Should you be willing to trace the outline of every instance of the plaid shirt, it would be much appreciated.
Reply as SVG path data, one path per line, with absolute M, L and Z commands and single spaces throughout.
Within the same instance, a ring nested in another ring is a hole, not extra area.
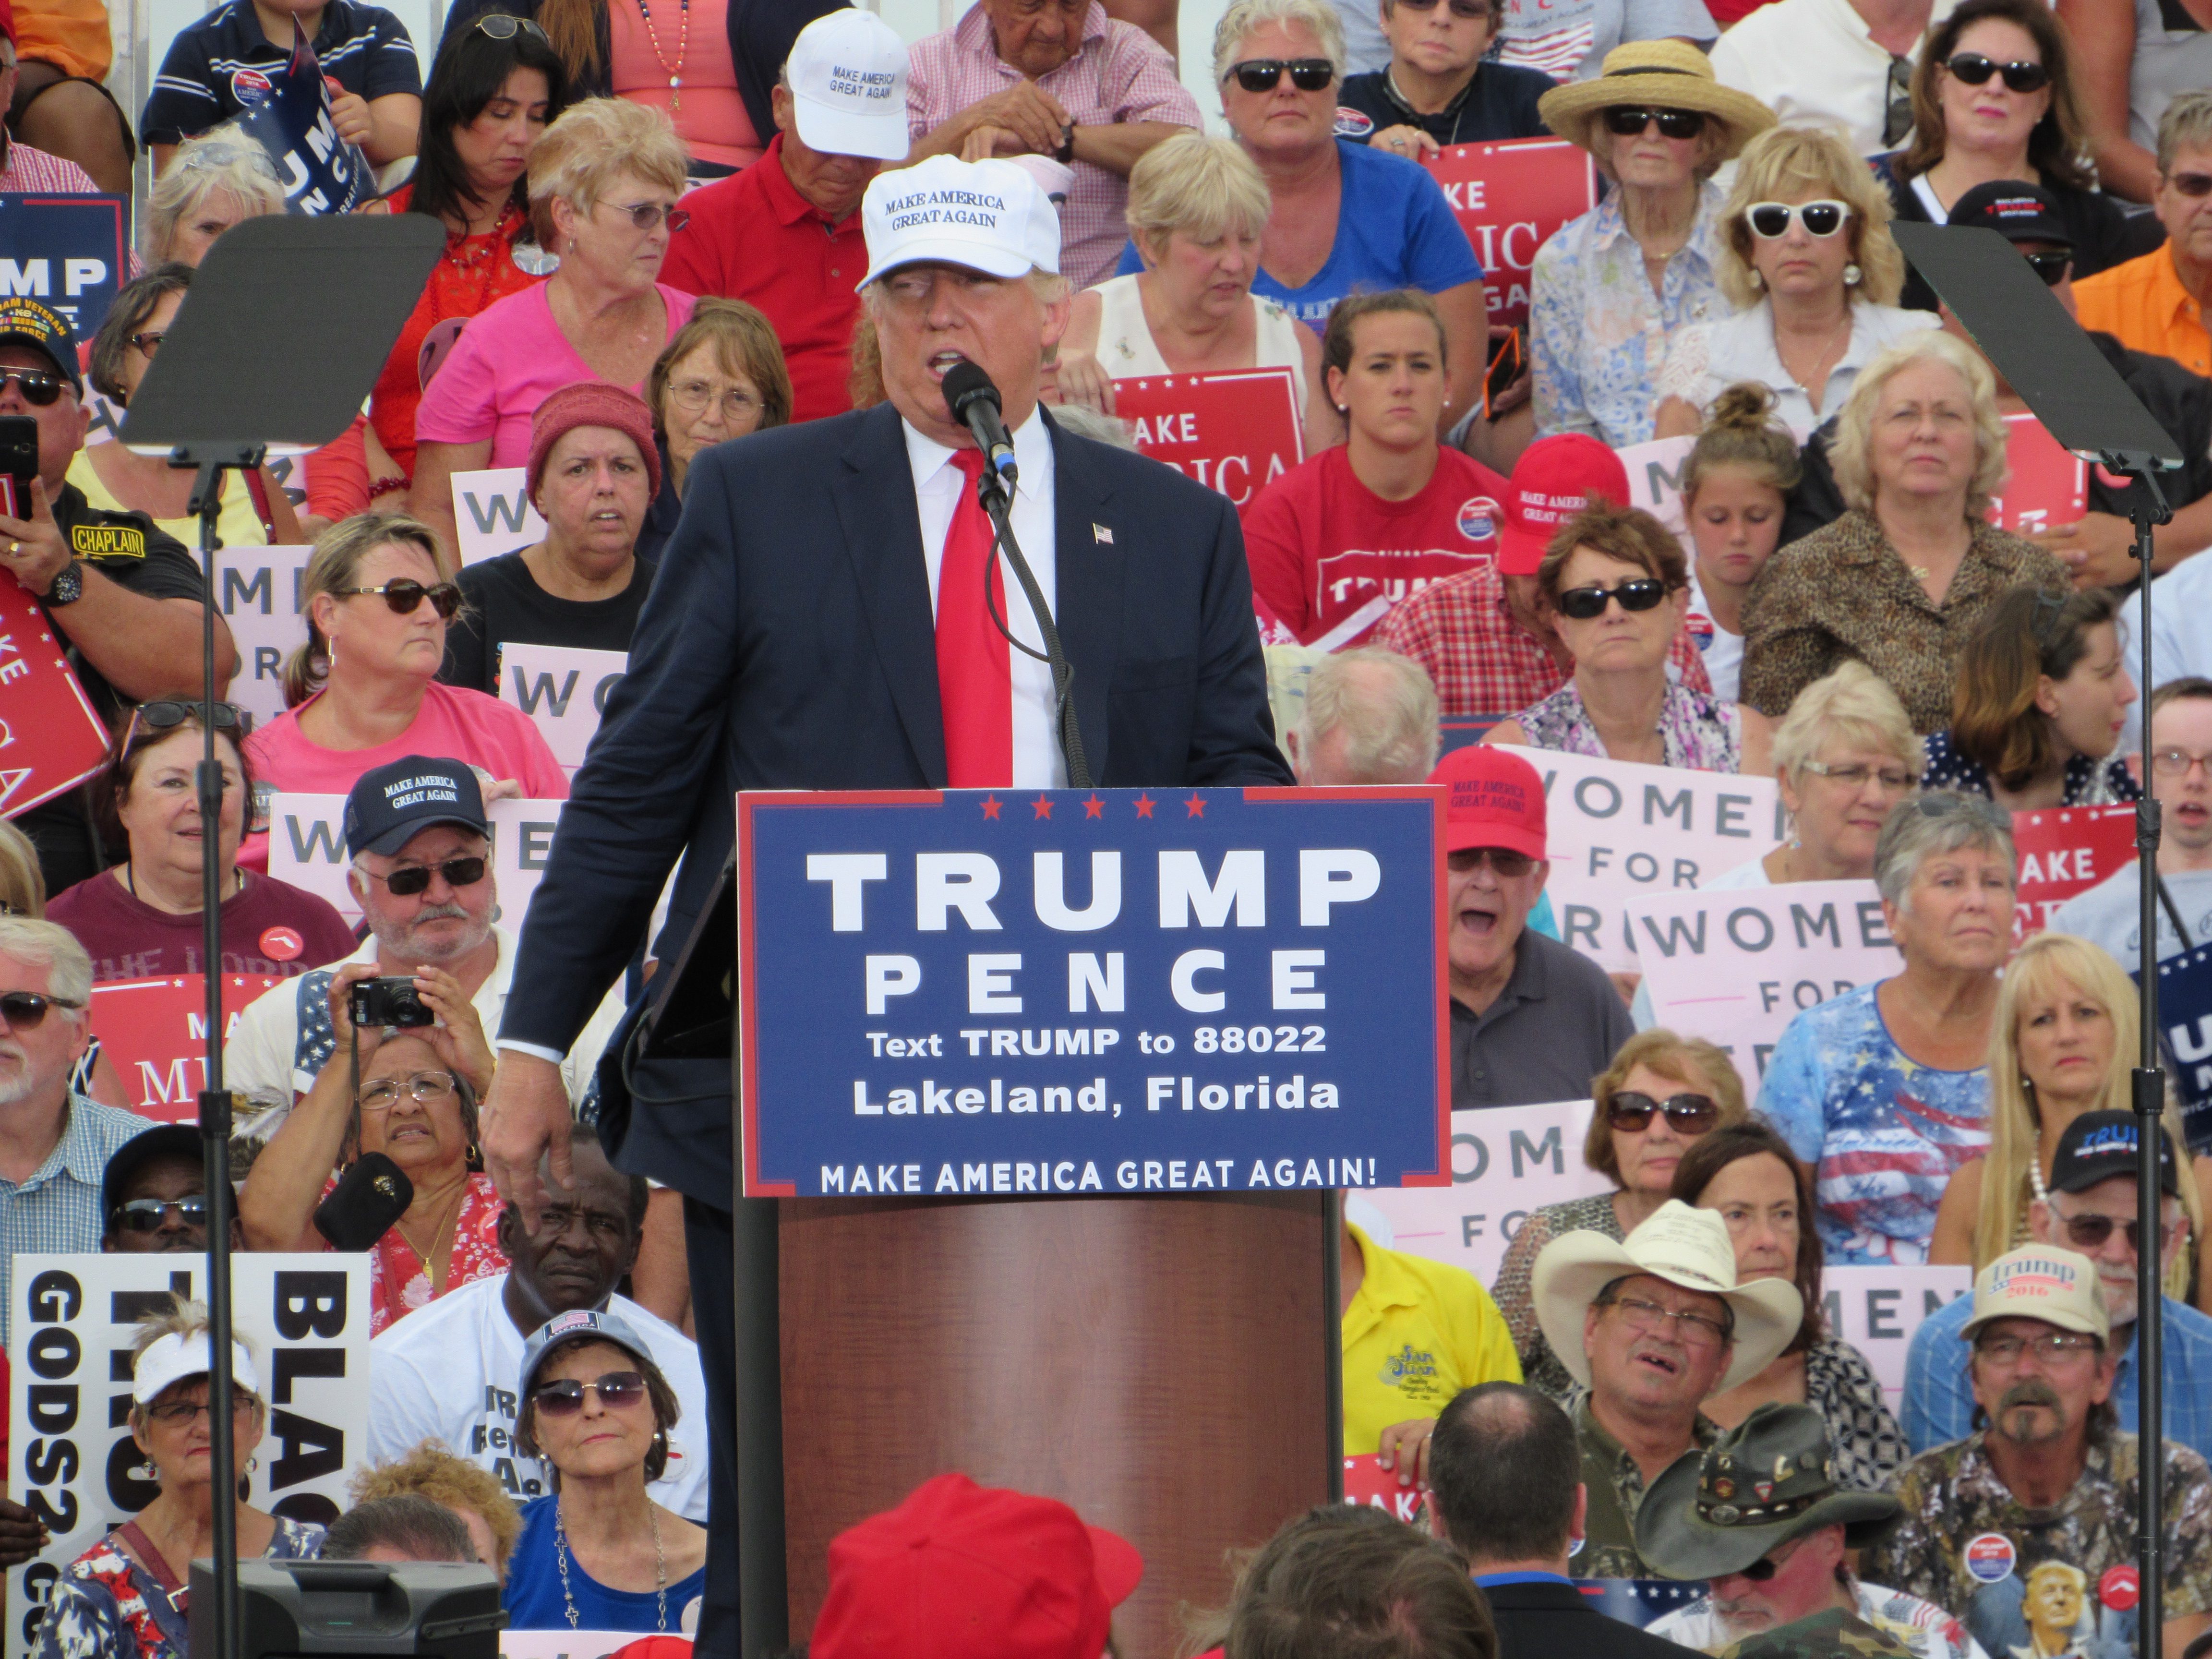
M 1437 690 L 1443 717 L 1495 724 L 1543 700 L 1566 683 L 1571 670 L 1560 666 L 1547 647 L 1522 629 L 1510 613 L 1502 580 L 1493 563 L 1486 563 L 1413 593 L 1389 611 L 1373 637 L 1373 642 L 1423 664 Z M 1697 646 L 1685 629 L 1672 641 L 1668 659 L 1669 678 L 1692 690 L 1711 693 L 1711 686 Z
M 99 1250 L 106 1218 L 100 1213 L 102 1181 L 108 1159 L 125 1141 L 155 1125 L 148 1118 L 95 1103 L 75 1091 L 69 1096 L 67 1120 L 61 1138 L 36 1172 L 20 1185 L 0 1178 L 0 1346 L 8 1341 L 14 1261 L 26 1253 L 87 1253 Z
M 16 142 L 6 142 L 3 157 L 0 157 L 0 193 L 99 194 L 99 185 L 77 163 Z
M 1179 82 L 1174 61 L 1151 37 L 1133 25 L 1109 19 L 1103 5 L 1093 0 L 1084 20 L 1081 44 L 1074 57 L 1037 80 L 1036 86 L 1058 100 L 1074 125 L 1084 126 L 1158 121 L 1196 129 L 1203 125 L 1195 100 Z M 1018 69 L 999 58 L 988 15 L 977 3 L 951 29 L 924 39 L 910 49 L 908 86 L 909 132 L 915 141 L 969 106 L 1008 89 L 1024 78 Z M 1087 161 L 1075 162 L 1075 182 L 1061 210 L 1063 245 L 1060 271 L 1079 289 L 1091 286 L 1111 272 L 1126 241 L 1127 179 Z

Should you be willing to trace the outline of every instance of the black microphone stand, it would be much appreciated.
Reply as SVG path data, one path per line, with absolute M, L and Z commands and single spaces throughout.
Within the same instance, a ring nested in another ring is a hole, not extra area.
M 994 525 L 997 548 L 1003 551 L 1023 589 L 1046 647 L 1044 656 L 1053 680 L 1058 737 L 1071 788 L 1090 788 L 1092 785 L 1072 696 L 1073 669 L 1066 656 L 1051 611 L 1010 525 L 1011 495 L 988 450 L 975 483 L 978 501 Z M 994 601 L 990 580 L 994 566 L 986 564 L 984 602 L 994 624 L 1012 647 L 1036 659 L 1039 654 L 1014 637 Z

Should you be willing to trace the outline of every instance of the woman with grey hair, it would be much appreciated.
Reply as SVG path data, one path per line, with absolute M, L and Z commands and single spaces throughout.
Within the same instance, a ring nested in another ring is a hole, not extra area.
M 153 265 L 174 261 L 197 268 L 220 234 L 244 219 L 284 213 L 285 195 L 274 162 L 259 143 L 242 137 L 235 126 L 228 125 L 184 140 L 154 185 L 149 200 L 146 256 Z
M 1829 1265 L 1916 1265 L 1925 1262 L 1942 1193 L 1957 1170 L 1989 1145 L 1987 1057 L 2000 976 L 2013 940 L 2015 857 L 2008 815 L 1978 796 L 1929 791 L 1889 815 L 1876 844 L 1874 867 L 1885 924 L 1904 961 L 1900 973 L 1803 1011 L 1787 1027 L 1766 1066 L 1757 1108 L 1815 1172 L 1820 1239 Z
M 1746 702 L 1779 718 L 1801 690 L 1849 658 L 1864 661 L 1896 690 L 1917 732 L 1926 735 L 1948 724 L 1961 651 L 1990 609 L 2008 589 L 2029 584 L 2063 599 L 2073 591 L 2067 568 L 2041 545 L 1988 523 L 1990 499 L 2006 477 L 2005 435 L 1991 371 L 1978 352 L 1948 332 L 1929 330 L 1895 342 L 1863 368 L 1838 418 L 1832 453 L 1835 478 L 1849 509 L 1832 524 L 1779 550 L 1758 576 L 1745 603 L 1741 694 Z

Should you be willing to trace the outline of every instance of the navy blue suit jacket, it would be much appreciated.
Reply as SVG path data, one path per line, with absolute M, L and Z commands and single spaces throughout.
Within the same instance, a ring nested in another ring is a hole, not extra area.
M 671 956 L 689 935 L 732 845 L 737 789 L 944 787 L 946 774 L 930 589 L 902 423 L 889 405 L 759 434 L 706 451 L 691 465 L 681 519 L 639 621 L 629 665 L 574 787 L 547 872 L 529 912 L 501 1036 L 565 1051 L 634 952 L 670 868 L 684 854 L 661 951 Z M 1275 745 L 1241 534 L 1229 501 L 1152 459 L 1067 434 L 1048 420 L 1056 457 L 1056 619 L 1073 673 L 1073 699 L 1093 779 L 1103 787 L 1279 785 L 1292 780 Z M 611 1126 L 624 1165 L 720 1206 L 731 1201 L 729 1100 L 669 1102 Z

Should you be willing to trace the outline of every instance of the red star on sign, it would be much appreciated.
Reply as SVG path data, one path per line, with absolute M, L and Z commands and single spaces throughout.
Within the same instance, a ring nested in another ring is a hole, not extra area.
M 1052 803 L 1048 797 L 1040 795 L 1032 804 L 1035 818 L 1048 819 L 1051 817 Z
M 994 820 L 999 820 L 1002 804 L 994 796 L 988 796 L 981 804 L 984 818 Z
M 1193 817 L 1204 817 L 1205 804 L 1200 797 L 1194 795 L 1187 801 L 1187 816 Z
M 1094 793 L 1085 804 L 1085 808 L 1086 818 L 1102 818 L 1104 802 Z
M 1147 794 L 1141 795 L 1134 804 L 1138 816 L 1142 818 L 1151 818 L 1155 803 Z

